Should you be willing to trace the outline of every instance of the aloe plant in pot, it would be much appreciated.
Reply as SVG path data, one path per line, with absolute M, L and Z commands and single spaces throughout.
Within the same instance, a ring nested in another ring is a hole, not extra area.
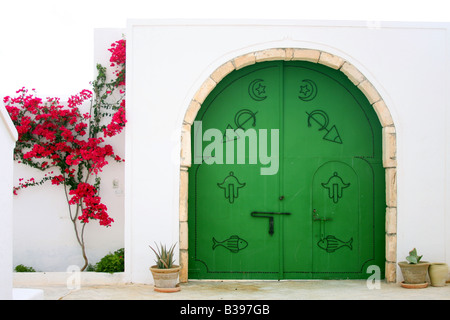
M 155 242 L 156 248 L 155 250 L 152 246 L 148 246 L 152 249 L 156 256 L 156 265 L 151 266 L 150 270 L 152 273 L 154 281 L 154 290 L 160 292 L 176 292 L 180 290 L 178 282 L 180 267 L 174 264 L 174 251 L 176 244 L 173 244 L 169 249 L 164 245 L 160 244 L 158 247 Z
M 397 262 L 400 267 L 404 280 L 401 285 L 406 288 L 424 288 L 428 286 L 428 283 L 426 282 L 426 278 L 430 264 L 429 262 L 421 261 L 422 255 L 417 255 L 417 251 L 415 247 L 414 249 L 409 252 L 409 256 L 405 257 L 407 261 Z

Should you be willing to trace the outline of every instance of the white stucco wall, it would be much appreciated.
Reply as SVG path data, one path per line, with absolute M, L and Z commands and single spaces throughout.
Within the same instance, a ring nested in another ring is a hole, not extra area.
M 316 21 L 174 21 L 167 20 L 144 21 L 131 20 L 128 24 L 127 37 L 127 113 L 126 154 L 125 247 L 129 249 L 126 256 L 126 274 L 132 282 L 152 283 L 148 268 L 154 259 L 147 245 L 155 242 L 179 242 L 178 218 L 179 166 L 180 135 L 183 117 L 192 98 L 201 85 L 213 71 L 224 63 L 242 54 L 270 48 L 308 48 L 322 50 L 339 56 L 356 66 L 376 88 L 389 108 L 397 130 L 398 196 L 397 260 L 403 260 L 411 248 L 416 247 L 427 261 L 450 261 L 450 191 L 447 186 L 450 176 L 447 167 L 449 132 L 449 96 L 447 88 L 449 84 L 448 24 L 430 23 L 383 23 Z
M 1 256 L 0 263 L 0 300 L 8 300 L 12 299 L 13 275 L 12 277 L 13 253 L 12 249 L 13 243 L 13 196 L 12 192 L 13 180 L 12 167 L 13 169 L 13 151 L 17 137 L 17 132 L 2 102 L 0 102 L 0 145 L 2 152 L 0 156 L 0 165 L 1 169 L 0 180 L 0 231 L 0 252 Z
M 56 186 L 48 182 L 40 186 L 18 191 L 18 195 L 14 197 L 14 224 L 13 267 L 21 263 L 42 272 L 65 272 L 69 266 L 83 266 L 84 262 L 81 255 L 81 250 L 76 240 L 71 220 L 70 222 L 67 204 L 62 186 Z M 102 200 L 108 208 L 108 214 L 116 221 L 108 228 L 101 226 L 96 221 L 92 221 L 86 226 L 85 237 L 89 262 L 94 264 L 108 253 L 124 247 L 124 193 L 125 183 L 123 163 L 117 163 L 111 159 L 100 175 L 102 179 L 100 189 Z M 94 32 L 93 39 L 95 43 L 92 64 L 92 78 L 86 80 L 86 89 L 91 89 L 89 82 L 93 80 L 97 74 L 95 66 L 99 63 L 109 68 L 110 64 L 109 59 L 111 55 L 108 50 L 113 42 L 122 39 L 124 30 L 118 29 L 98 30 Z M 22 164 L 14 163 L 14 185 L 18 184 L 19 178 L 37 178 L 46 174 Z M 124 143 L 125 135 L 123 131 L 121 134 L 112 138 L 105 139 L 105 142 L 112 145 L 117 155 L 124 157 L 125 153 Z M 118 181 L 118 188 L 113 188 L 113 180 Z M 83 108 L 89 108 L 90 102 L 85 104 Z M 61 97 L 63 102 L 65 97 Z

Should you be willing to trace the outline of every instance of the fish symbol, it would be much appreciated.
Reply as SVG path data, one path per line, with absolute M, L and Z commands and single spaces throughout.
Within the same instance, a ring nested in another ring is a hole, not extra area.
M 232 252 L 232 253 L 236 253 L 243 249 L 245 249 L 248 245 L 247 241 L 246 241 L 238 236 L 234 235 L 229 238 L 221 242 L 217 241 L 214 237 L 212 238 L 213 244 L 213 248 L 212 246 L 213 251 L 217 246 L 222 246 L 226 248 Z
M 351 251 L 352 249 L 352 245 L 353 239 L 352 237 L 349 241 L 345 242 L 336 238 L 336 237 L 332 235 L 328 235 L 328 236 L 320 240 L 317 244 L 320 248 L 328 252 L 328 253 L 332 253 L 344 246 L 346 246 L 350 248 Z

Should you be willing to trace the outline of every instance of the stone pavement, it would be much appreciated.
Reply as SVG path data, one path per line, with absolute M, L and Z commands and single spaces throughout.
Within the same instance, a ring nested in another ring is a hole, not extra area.
M 192 280 L 187 283 L 182 283 L 180 292 L 170 293 L 163 293 L 155 292 L 152 285 L 136 284 L 92 285 L 85 285 L 76 290 L 70 290 L 64 285 L 51 285 L 41 286 L 36 284 L 25 287 L 43 290 L 45 300 L 450 300 L 450 286 L 449 282 L 445 287 L 435 287 L 429 286 L 423 289 L 406 289 L 397 284 L 388 284 L 381 280 L 379 288 L 369 288 L 365 280 L 290 281 L 198 281 Z

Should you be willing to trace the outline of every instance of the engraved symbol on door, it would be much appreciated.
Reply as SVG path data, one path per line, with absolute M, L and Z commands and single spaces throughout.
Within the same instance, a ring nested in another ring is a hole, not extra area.
M 224 195 L 226 199 L 230 202 L 228 203 L 233 204 L 236 198 L 238 198 L 239 194 L 239 189 L 244 187 L 247 183 L 240 183 L 237 177 L 235 177 L 233 172 L 231 171 L 227 177 L 226 177 L 222 183 L 217 183 L 217 184 L 220 188 L 224 189 Z
M 302 81 L 302 85 L 300 85 L 299 94 L 298 98 L 304 101 L 310 101 L 314 99 L 317 95 L 318 90 L 315 82 L 311 80 L 307 79 L 306 79 Z
M 217 246 L 218 247 L 223 247 L 227 249 L 231 252 L 233 253 L 237 253 L 241 250 L 245 249 L 248 245 L 248 242 L 245 240 L 236 235 L 232 235 L 232 236 L 225 240 L 221 241 L 216 240 L 214 237 L 212 238 L 213 244 L 212 249 L 215 250 Z
M 256 101 L 262 101 L 266 99 L 267 98 L 266 91 L 266 87 L 267 86 L 263 85 L 264 80 L 262 79 L 255 79 L 249 84 L 248 88 L 248 92 L 251 98 Z
M 332 177 L 329 178 L 328 182 L 320 184 L 325 188 L 328 189 L 328 197 L 332 199 L 334 203 L 338 203 L 339 199 L 343 198 L 343 189 L 350 187 L 350 183 L 345 183 L 342 179 L 338 174 L 337 172 L 334 172 Z
M 332 253 L 339 249 L 343 247 L 348 247 L 351 251 L 352 249 L 353 238 L 352 238 L 348 241 L 343 241 L 339 239 L 332 235 L 329 235 L 323 238 L 317 243 L 318 247 L 324 250 L 328 253 Z
M 328 129 L 329 122 L 329 118 L 327 113 L 322 110 L 315 110 L 310 113 L 306 112 L 308 116 L 308 121 L 307 119 L 308 127 L 312 127 L 311 120 L 312 120 L 320 126 L 319 131 L 325 130 L 326 134 L 323 136 L 323 140 L 334 142 L 340 144 L 342 144 L 342 140 L 340 135 L 335 125 Z
M 238 111 L 235 115 L 234 119 L 235 129 L 230 123 L 226 128 L 223 137 L 223 143 L 236 140 L 240 138 L 239 134 L 235 130 L 240 129 L 245 130 L 251 127 L 256 127 L 256 115 L 258 111 L 254 112 L 248 109 L 243 109 Z M 233 130 L 231 134 L 226 130 Z

